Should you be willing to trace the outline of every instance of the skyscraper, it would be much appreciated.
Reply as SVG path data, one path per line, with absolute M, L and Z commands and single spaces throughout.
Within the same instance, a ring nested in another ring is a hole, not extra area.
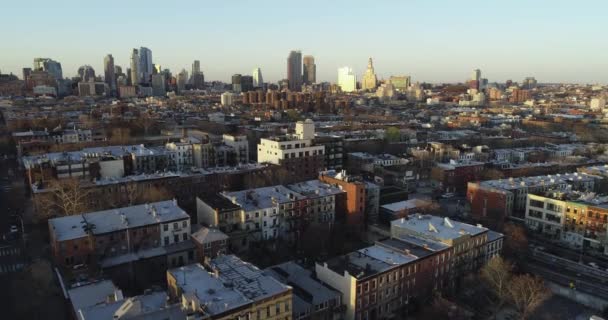
M 139 70 L 140 60 L 139 53 L 137 49 L 133 49 L 131 56 L 131 59 L 130 63 L 131 67 L 130 69 L 131 81 L 131 85 L 135 86 L 139 84 L 140 80 L 139 75 Z
M 338 69 L 338 84 L 342 91 L 345 92 L 352 92 L 356 90 L 356 77 L 351 67 L 343 67 Z
M 83 82 L 94 82 L 95 80 L 95 72 L 93 68 L 89 65 L 84 65 L 78 68 L 78 75 L 80 78 L 82 83 Z
M 291 51 L 287 59 L 287 77 L 289 84 L 289 90 L 294 91 L 301 91 L 302 81 L 302 56 L 301 51 Z
M 312 55 L 306 55 L 303 59 L 303 82 L 308 85 L 316 83 L 316 66 L 314 58 Z
M 158 73 L 151 76 L 151 84 L 153 91 L 153 95 L 156 96 L 164 96 L 166 92 L 165 85 L 165 78 L 163 74 Z
M 471 76 L 471 80 L 478 81 L 480 81 L 481 77 L 481 71 L 479 69 L 475 69 L 475 71 L 474 69 Z
M 257 88 L 262 87 L 264 82 L 263 83 L 263 78 L 261 70 L 258 66 L 257 68 L 254 69 L 252 75 L 253 73 L 253 86 Z
M 109 53 L 104 59 L 104 80 L 105 82 L 108 86 L 112 95 L 116 94 L 116 76 L 113 56 Z
M 374 69 L 373 64 L 371 56 L 368 61 L 368 65 L 363 78 L 362 89 L 365 90 L 372 90 L 376 88 L 377 84 L 377 78 Z
M 204 76 L 200 69 L 200 62 L 199 60 L 195 60 L 192 65 L 192 70 L 190 82 L 191 83 L 193 88 L 198 89 L 203 89 L 204 87 Z
M 184 69 L 182 69 L 180 73 L 177 76 L 177 88 L 180 93 L 185 90 L 187 81 L 188 81 L 188 72 Z
M 243 92 L 242 91 L 242 84 L 241 80 L 242 76 L 241 74 L 234 74 L 232 77 L 232 90 L 237 93 Z
M 145 47 L 141 47 L 139 51 L 139 57 L 140 61 L 139 66 L 139 71 L 140 77 L 139 79 L 141 83 L 146 83 L 146 84 L 150 82 L 150 78 L 153 73 L 152 53 L 151 50 Z
M 254 86 L 253 83 L 254 81 L 252 76 L 247 75 L 243 75 L 241 78 L 241 88 L 242 92 L 247 92 L 253 90 Z
M 34 58 L 34 71 L 45 71 L 52 76 L 57 80 L 63 79 L 62 72 L 62 68 L 60 63 L 49 58 Z

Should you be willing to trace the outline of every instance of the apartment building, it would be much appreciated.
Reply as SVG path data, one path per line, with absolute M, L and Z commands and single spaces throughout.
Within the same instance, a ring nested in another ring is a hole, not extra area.
M 484 167 L 484 163 L 473 161 L 458 161 L 452 160 L 448 163 L 437 163 L 431 170 L 431 181 L 433 186 L 438 190 L 445 193 L 455 193 L 464 194 L 466 191 L 468 182 L 474 181 L 478 180 Z
M 183 309 L 195 319 L 249 319 L 253 320 L 266 319 L 292 319 L 293 301 L 292 288 L 263 273 L 260 269 L 232 255 L 228 255 L 215 258 L 209 262 L 209 272 L 200 264 L 192 264 L 173 269 L 167 271 L 167 284 L 170 300 L 176 302 L 180 302 Z
M 48 221 L 51 249 L 55 263 L 66 270 L 86 268 L 92 272 L 102 268 L 118 282 L 131 286 L 133 281 L 144 282 L 143 274 L 147 274 L 152 278 L 158 280 L 158 276 L 164 272 L 168 266 L 177 266 L 195 261 L 195 251 L 190 236 L 190 216 L 180 208 L 175 201 L 163 201 L 153 203 L 50 219 Z M 133 280 L 136 275 L 143 275 L 139 280 Z M 136 270 L 145 270 L 140 273 Z
M 315 269 L 317 278 L 327 285 L 342 293 L 342 302 L 346 307 L 344 319 L 384 319 L 398 316 L 404 313 L 405 309 L 419 301 L 423 301 L 432 296 L 433 291 L 449 287 L 451 280 L 451 248 L 447 245 L 441 243 L 413 237 L 404 237 L 404 240 L 392 238 L 379 242 L 372 246 L 330 259 L 324 262 L 316 262 Z
M 313 141 L 315 134 L 314 122 L 308 118 L 306 121 L 300 121 L 296 123 L 296 134 L 265 138 L 261 138 L 257 148 L 257 161 L 260 163 L 270 163 L 284 166 L 293 176 L 303 179 L 311 179 L 316 178 L 318 172 L 322 170 L 324 166 L 325 156 L 325 148 L 321 145 L 315 145 Z

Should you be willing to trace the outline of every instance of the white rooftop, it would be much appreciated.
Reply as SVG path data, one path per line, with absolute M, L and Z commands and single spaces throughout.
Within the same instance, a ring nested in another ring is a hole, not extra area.
M 281 185 L 276 186 L 259 188 L 232 192 L 222 192 L 222 195 L 234 203 L 240 206 L 246 211 L 251 211 L 275 207 L 279 203 L 290 202 L 306 198 L 302 195 Z
M 450 239 L 451 240 L 459 238 L 465 235 L 475 236 L 489 230 L 487 228 L 450 220 L 449 218 L 430 215 L 411 215 L 408 219 L 404 218 L 391 221 L 391 228 L 398 228 L 410 230 L 417 234 L 425 235 L 433 239 L 444 240 Z
M 115 209 L 86 213 L 83 214 L 50 219 L 48 222 L 57 241 L 62 241 L 84 237 L 88 235 L 88 230 L 94 234 L 100 234 L 148 225 L 186 219 L 190 218 L 188 214 L 179 207 L 175 201 L 169 200 L 164 201 Z

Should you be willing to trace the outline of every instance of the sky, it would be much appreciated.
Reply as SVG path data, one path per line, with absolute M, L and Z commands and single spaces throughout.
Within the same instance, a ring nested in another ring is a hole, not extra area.
M 411 75 L 414 82 L 460 82 L 469 78 L 472 70 L 478 68 L 489 82 L 511 80 L 519 81 L 528 76 L 534 76 L 541 82 L 608 83 L 608 19 L 604 16 L 608 10 L 608 0 L 511 0 L 507 1 L 487 0 L 341 0 L 309 1 L 239 0 L 122 1 L 20 0 L 3 3 L 0 12 L 0 71 L 20 75 L 22 67 L 31 67 L 35 57 L 48 57 L 61 62 L 65 77 L 74 77 L 79 66 L 86 64 L 92 65 L 98 75 L 103 73 L 103 57 L 110 52 L 119 66 L 126 70 L 132 48 L 147 47 L 152 50 L 154 62 L 176 74 L 183 68 L 190 71 L 193 60 L 200 60 L 206 81 L 217 80 L 229 82 L 233 73 L 250 74 L 255 67 L 261 67 L 265 81 L 274 82 L 286 77 L 286 59 L 291 49 L 315 56 L 318 80 L 336 82 L 338 67 L 351 66 L 360 79 L 366 67 L 368 58 L 373 57 L 377 75 L 381 79 L 394 75 Z

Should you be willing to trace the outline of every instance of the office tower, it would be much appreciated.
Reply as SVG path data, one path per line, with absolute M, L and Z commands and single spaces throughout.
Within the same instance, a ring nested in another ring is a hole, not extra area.
M 289 90 L 294 91 L 301 91 L 302 81 L 302 56 L 301 51 L 291 51 L 287 59 L 287 77 L 289 85 Z
M 61 64 L 58 62 L 48 58 L 34 58 L 34 71 L 46 71 L 57 80 L 62 79 L 63 77 Z
M 471 76 L 471 80 L 473 80 L 479 82 L 481 78 L 481 71 L 478 69 L 474 69 Z
M 111 93 L 114 94 L 116 90 L 116 76 L 113 56 L 109 53 L 104 59 L 104 80 L 106 84 L 107 84 L 109 88 Z
M 263 78 L 261 70 L 259 67 L 258 67 L 253 70 L 253 86 L 257 88 L 262 87 L 264 82 L 263 83 Z
M 204 87 L 204 76 L 200 69 L 200 62 L 199 60 L 195 60 L 192 65 L 192 72 L 190 82 L 191 83 L 193 88 L 198 89 L 203 89 Z
M 165 79 L 163 74 L 157 73 L 158 74 L 153 74 L 151 78 L 151 83 L 154 97 L 155 96 L 164 96 L 166 92 L 165 85 Z
M 185 69 L 181 69 L 183 70 L 178 74 L 177 79 L 177 88 L 180 93 L 185 90 L 187 81 L 188 81 L 188 73 Z
M 162 71 L 161 65 L 159 64 L 154 64 L 154 71 L 156 74 L 160 74 Z
M 116 77 L 121 76 L 119 75 L 123 75 L 122 68 L 120 66 L 116 65 L 114 67 L 114 72 Z
M 139 67 L 139 81 L 142 83 L 150 83 L 150 76 L 152 75 L 153 71 L 152 54 L 151 50 L 145 47 L 141 47 L 139 51 L 139 62 L 140 60 Z
M 306 55 L 303 59 L 303 82 L 308 85 L 316 83 L 316 66 L 315 62 L 314 57 L 310 55 Z
M 345 92 L 351 92 L 356 91 L 356 77 L 351 67 L 344 67 L 338 69 L 338 84 L 342 91 Z
M 32 68 L 23 68 L 22 70 L 22 74 L 23 80 L 27 82 L 27 81 L 30 76 L 32 72 Z
M 522 85 L 524 89 L 532 89 L 536 87 L 537 85 L 537 80 L 533 77 L 527 77 L 523 80 Z
M 243 92 L 242 91 L 242 85 L 241 81 L 242 75 L 240 74 L 234 74 L 232 77 L 232 90 L 237 93 Z
M 371 56 L 368 61 L 368 65 L 363 78 L 362 89 L 365 90 L 372 90 L 376 88 L 377 84 L 377 78 L 374 69 L 373 64 Z
M 133 49 L 132 51 L 130 65 L 131 66 L 130 71 L 130 75 L 131 79 L 130 84 L 134 86 L 138 85 L 140 81 L 139 74 L 139 66 L 140 62 L 139 53 L 137 49 Z
M 254 86 L 254 81 L 252 76 L 247 75 L 243 75 L 241 78 L 241 88 L 242 92 L 248 92 L 253 90 Z

